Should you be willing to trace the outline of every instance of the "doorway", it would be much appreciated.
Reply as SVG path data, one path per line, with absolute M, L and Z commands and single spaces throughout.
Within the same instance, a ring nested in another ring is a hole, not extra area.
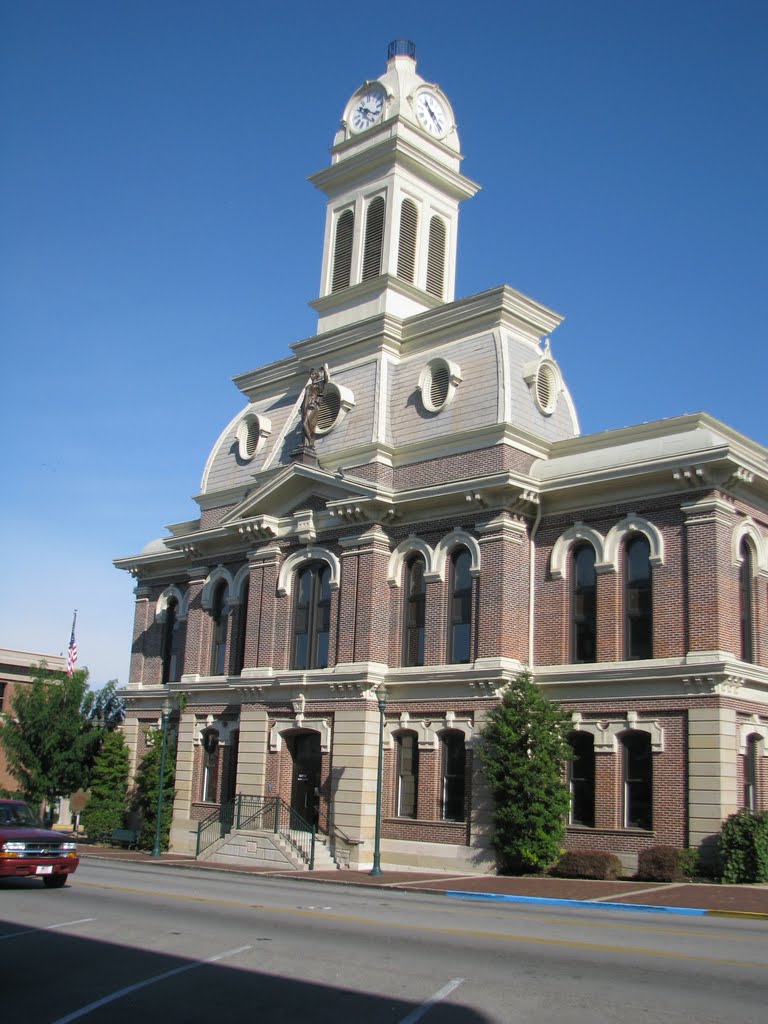
M 321 762 L 320 735 L 316 732 L 307 732 L 297 734 L 289 739 L 289 748 L 293 761 L 293 771 L 291 795 L 291 809 L 310 825 L 317 827 L 319 814 L 319 791 Z

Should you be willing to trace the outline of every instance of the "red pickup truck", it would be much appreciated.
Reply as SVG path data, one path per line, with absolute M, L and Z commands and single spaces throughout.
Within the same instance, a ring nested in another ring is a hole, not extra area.
M 0 798 L 0 878 L 29 876 L 40 877 L 47 888 L 59 888 L 65 885 L 68 876 L 75 871 L 79 863 L 75 845 L 70 836 L 43 828 L 33 811 L 22 801 Z

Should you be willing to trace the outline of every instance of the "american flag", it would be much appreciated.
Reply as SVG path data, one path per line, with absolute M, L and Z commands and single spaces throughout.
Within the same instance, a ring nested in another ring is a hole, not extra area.
M 67 658 L 67 665 L 66 672 L 68 676 L 71 676 L 74 670 L 77 659 L 77 647 L 75 635 L 75 628 L 77 611 L 75 610 L 68 649 Z

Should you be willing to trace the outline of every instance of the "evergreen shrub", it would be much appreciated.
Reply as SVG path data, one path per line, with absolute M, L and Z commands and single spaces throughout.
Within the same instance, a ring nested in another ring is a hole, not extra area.
M 722 824 L 719 839 L 719 851 L 721 866 L 721 882 L 726 883 L 762 883 L 768 881 L 768 812 L 755 814 L 747 810 L 743 810 L 728 817 Z

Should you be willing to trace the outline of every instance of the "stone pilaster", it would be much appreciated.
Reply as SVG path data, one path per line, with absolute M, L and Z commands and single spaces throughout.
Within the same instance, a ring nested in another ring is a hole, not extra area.
M 195 712 L 186 710 L 180 715 L 177 740 L 174 810 L 170 838 L 171 849 L 178 853 L 195 853 L 197 823 L 191 820 L 192 789 L 195 748 L 194 744 Z
M 389 642 L 388 623 L 390 594 L 387 579 L 387 569 L 391 548 L 389 537 L 380 526 L 376 525 L 358 535 L 341 539 L 341 582 L 339 598 L 338 635 L 338 663 L 353 662 L 379 662 L 385 660 Z
M 681 508 L 686 516 L 685 528 L 687 557 L 688 651 L 729 651 L 738 655 L 738 575 L 731 563 L 731 541 L 734 525 L 734 512 L 732 506 L 714 497 L 684 504 Z
M 236 793 L 252 796 L 263 796 L 266 791 L 266 765 L 268 746 L 268 716 L 265 710 L 243 709 L 240 716 L 238 754 L 236 784 Z
M 195 566 L 189 572 L 189 583 L 188 592 L 189 596 L 185 638 L 184 665 L 184 675 L 207 675 L 209 667 L 210 634 L 209 617 L 202 607 L 202 593 L 209 571 L 207 566 Z
M 738 810 L 737 774 L 737 736 L 736 713 L 731 707 L 701 707 L 688 710 L 688 768 L 689 780 L 688 841 L 691 846 L 700 847 L 704 856 L 711 860 L 715 850 L 722 819 Z
M 350 866 L 359 869 L 370 868 L 372 864 L 375 823 L 379 732 L 379 713 L 377 703 L 370 701 L 356 703 L 348 708 L 343 707 L 336 711 L 334 718 L 333 762 L 331 803 L 331 813 L 334 824 L 352 840 L 361 840 L 360 845 L 351 848 Z

